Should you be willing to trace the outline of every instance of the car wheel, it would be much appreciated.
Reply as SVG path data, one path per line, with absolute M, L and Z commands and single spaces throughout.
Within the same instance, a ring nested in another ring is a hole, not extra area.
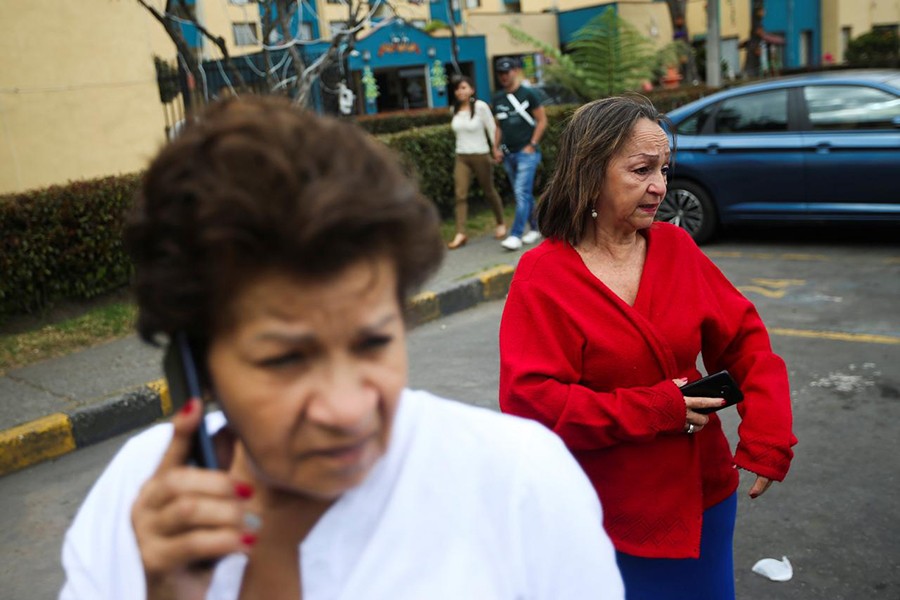
M 698 244 L 706 241 L 712 237 L 717 225 L 716 209 L 707 192 L 699 186 L 690 182 L 677 180 L 669 184 L 667 193 L 657 212 L 656 220 L 670 223 L 685 229 Z

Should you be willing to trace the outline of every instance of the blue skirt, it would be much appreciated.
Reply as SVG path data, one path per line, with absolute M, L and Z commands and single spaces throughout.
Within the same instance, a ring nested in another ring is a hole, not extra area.
M 625 584 L 626 600 L 734 600 L 733 538 L 737 504 L 737 492 L 728 498 L 704 511 L 700 553 L 699 559 L 675 559 L 644 558 L 617 552 L 617 561 Z

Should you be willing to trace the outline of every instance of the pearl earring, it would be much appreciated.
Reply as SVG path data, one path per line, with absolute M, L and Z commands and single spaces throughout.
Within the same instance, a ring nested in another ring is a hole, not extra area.
M 598 214 L 596 208 L 592 208 L 591 213 L 591 217 L 595 219 L 597 218 Z

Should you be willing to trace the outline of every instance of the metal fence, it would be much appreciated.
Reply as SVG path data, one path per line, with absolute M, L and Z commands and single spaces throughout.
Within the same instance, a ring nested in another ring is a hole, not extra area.
M 294 93 L 296 76 L 292 57 L 287 50 L 232 57 L 230 66 L 223 60 L 201 61 L 200 66 L 200 78 L 193 77 L 181 64 L 172 64 L 156 57 L 157 78 L 165 119 L 166 135 L 170 139 L 180 130 L 188 116 L 213 100 L 245 92 L 261 94 L 278 94 L 289 95 Z M 313 86 L 312 103 L 315 110 L 328 113 L 337 112 L 336 92 L 318 82 Z M 304 64 L 308 65 L 319 56 L 299 48 Z M 321 78 L 326 81 L 336 78 L 335 69 L 340 70 L 340 66 L 327 69 Z

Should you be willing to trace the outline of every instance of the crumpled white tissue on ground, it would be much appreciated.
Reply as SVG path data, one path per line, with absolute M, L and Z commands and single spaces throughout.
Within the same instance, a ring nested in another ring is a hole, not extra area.
M 752 567 L 752 571 L 774 581 L 782 582 L 789 581 L 793 575 L 792 565 L 786 556 L 783 556 L 781 560 L 770 558 L 761 559 Z

